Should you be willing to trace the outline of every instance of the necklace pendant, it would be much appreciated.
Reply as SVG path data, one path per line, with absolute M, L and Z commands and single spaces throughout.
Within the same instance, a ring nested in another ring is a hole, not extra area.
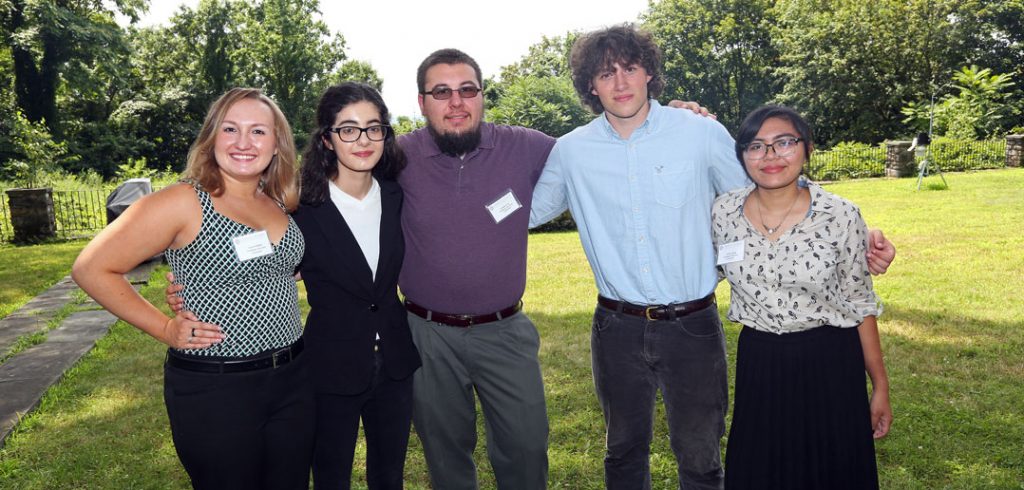
M 765 227 L 766 230 L 769 235 L 770 235 L 774 234 L 777 229 L 778 228 L 773 228 Z

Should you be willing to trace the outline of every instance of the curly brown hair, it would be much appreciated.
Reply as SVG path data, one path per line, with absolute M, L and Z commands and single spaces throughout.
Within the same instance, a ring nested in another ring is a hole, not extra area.
M 635 64 L 643 67 L 652 78 L 647 84 L 648 98 L 656 98 L 661 95 L 665 85 L 662 75 L 662 53 L 650 33 L 637 28 L 633 24 L 627 23 L 590 32 L 579 37 L 574 44 L 570 56 L 570 64 L 574 88 L 584 104 L 598 115 L 605 110 L 598 97 L 592 93 L 593 86 L 592 81 L 600 72 L 610 69 L 616 63 L 623 65 Z

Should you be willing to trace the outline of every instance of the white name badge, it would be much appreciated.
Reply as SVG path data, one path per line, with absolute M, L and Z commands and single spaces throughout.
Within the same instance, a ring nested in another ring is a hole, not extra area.
M 272 254 L 273 252 L 273 247 L 265 230 L 262 230 L 243 235 L 232 237 L 232 241 L 236 255 L 240 261 L 246 261 L 255 258 Z
M 510 188 L 502 196 L 493 202 L 485 206 L 490 213 L 496 224 L 499 223 L 517 210 L 523 207 Z
M 718 259 L 716 265 L 721 265 L 741 261 L 744 259 L 745 247 L 745 240 L 741 240 L 722 245 L 718 248 Z

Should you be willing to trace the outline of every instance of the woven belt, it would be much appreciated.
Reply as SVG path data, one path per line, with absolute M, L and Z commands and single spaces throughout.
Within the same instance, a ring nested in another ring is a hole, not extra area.
M 522 300 L 518 301 L 515 305 L 510 306 L 499 311 L 492 313 L 476 315 L 460 314 L 448 314 L 429 310 L 406 299 L 405 304 L 407 310 L 418 316 L 427 320 L 451 326 L 460 327 L 466 327 L 493 322 L 512 316 L 521 310 L 522 306 Z
M 706 297 L 688 302 L 665 305 L 657 305 L 649 306 L 632 304 L 598 296 L 598 304 L 608 309 L 630 315 L 644 317 L 650 320 L 671 320 L 682 317 L 703 309 L 715 303 L 715 294 L 713 292 Z
M 257 358 L 241 360 L 203 360 L 192 357 L 186 358 L 181 356 L 172 350 L 168 350 L 166 361 L 167 365 L 184 370 L 208 373 L 235 373 L 270 368 L 277 368 L 295 360 L 304 349 L 304 340 L 300 337 L 297 341 L 289 346 L 271 352 Z

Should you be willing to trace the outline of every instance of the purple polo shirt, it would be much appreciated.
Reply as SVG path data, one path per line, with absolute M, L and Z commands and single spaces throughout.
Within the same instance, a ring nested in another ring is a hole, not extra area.
M 514 304 L 521 298 L 525 288 L 528 227 L 533 190 L 555 140 L 540 132 L 526 128 L 482 123 L 480 146 L 461 158 L 447 156 L 440 152 L 426 127 L 398 139 L 409 160 L 399 178 L 405 197 L 401 216 L 406 245 L 404 261 L 399 281 L 400 290 L 410 300 L 433 311 L 457 314 L 482 314 L 494 312 Z M 497 222 L 486 206 L 504 198 L 508 203 L 509 190 L 522 207 Z

